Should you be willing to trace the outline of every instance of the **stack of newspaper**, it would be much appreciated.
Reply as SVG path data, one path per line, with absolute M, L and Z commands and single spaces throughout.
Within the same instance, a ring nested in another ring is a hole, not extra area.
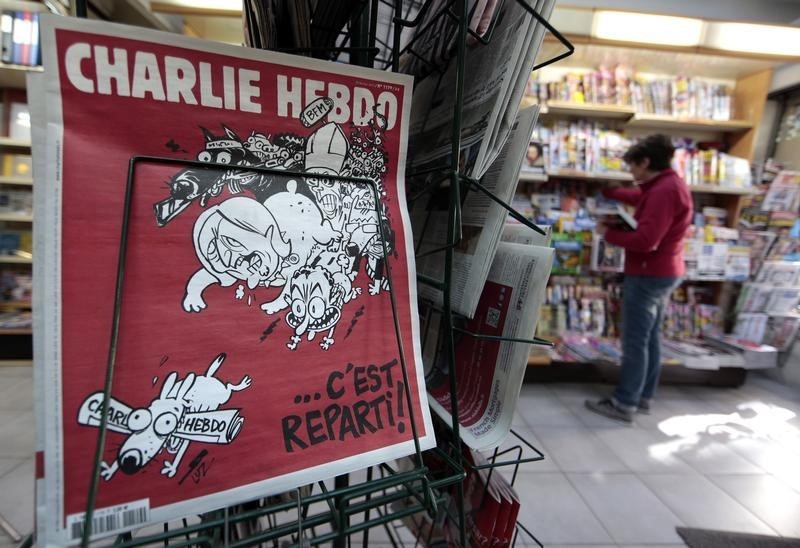
M 489 25 L 493 25 L 488 43 L 472 39 L 466 48 L 464 86 L 460 141 L 463 164 L 458 166 L 460 173 L 477 178 L 482 177 L 498 156 L 514 125 L 520 103 L 546 30 L 518 1 L 500 2 L 496 11 L 485 12 L 473 11 L 489 18 Z M 458 76 L 456 59 L 450 58 L 444 73 L 432 72 L 416 86 L 413 98 L 409 161 L 413 169 L 438 168 L 451 156 L 454 114 L 453 101 L 457 94 Z M 419 25 L 419 33 L 429 37 L 433 51 L 449 51 L 454 43 L 452 32 L 435 31 L 425 25 Z M 549 18 L 555 4 L 555 0 L 538 0 L 532 7 L 545 19 Z M 435 4 L 428 12 L 435 12 Z M 443 53 L 438 59 L 446 57 Z
M 504 233 L 508 211 L 485 194 L 473 189 L 461 196 L 460 239 L 454 252 L 450 283 L 450 304 L 461 320 L 456 328 L 455 359 L 450 364 L 444 346 L 446 339 L 441 311 L 443 292 L 434 286 L 419 284 L 419 296 L 432 305 L 422 311 L 423 358 L 431 407 L 449 423 L 455 397 L 463 440 L 472 448 L 485 449 L 497 446 L 508 434 L 532 344 L 508 340 L 533 338 L 553 258 L 549 235 L 543 236 L 526 226 L 511 227 Z M 518 183 L 518 176 L 539 113 L 536 106 L 520 111 L 518 107 L 546 29 L 517 2 L 469 2 L 471 33 L 467 42 L 459 163 L 453 166 L 452 154 L 454 114 L 452 103 L 458 89 L 454 48 L 458 37 L 450 17 L 440 17 L 446 2 L 433 2 L 410 45 L 415 58 L 403 57 L 402 69 L 423 76 L 431 66 L 444 69 L 428 73 L 416 86 L 412 104 L 409 169 L 421 175 L 410 183 L 413 192 L 437 186 L 445 172 L 450 168 L 478 181 L 501 202 L 510 203 Z M 446 275 L 442 251 L 447 246 L 449 187 L 416 200 L 411 208 L 418 273 L 442 281 Z M 539 0 L 534 7 L 544 18 L 549 17 L 554 3 L 550 0 Z M 450 393 L 451 366 L 458 379 L 458 394 Z

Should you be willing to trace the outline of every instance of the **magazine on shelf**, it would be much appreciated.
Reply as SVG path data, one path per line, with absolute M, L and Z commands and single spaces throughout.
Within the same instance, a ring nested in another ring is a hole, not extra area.
M 592 239 L 591 270 L 602 272 L 623 272 L 624 268 L 625 252 L 623 248 L 609 244 L 601 235 L 594 233 Z
M 758 272 L 762 263 L 766 257 L 770 250 L 776 237 L 775 232 L 763 231 L 741 230 L 739 236 L 738 244 L 749 246 L 750 258 L 751 262 L 750 269 L 750 274 L 753 278 Z
M 461 239 L 454 251 L 451 281 L 452 285 L 451 302 L 454 311 L 468 317 L 472 317 L 508 216 L 507 210 L 480 191 L 473 189 L 467 193 L 461 207 Z M 538 106 L 520 111 L 517 121 L 499 157 L 482 178 L 480 183 L 506 204 L 510 201 L 518 184 L 518 175 L 529 137 L 537 118 Z M 448 212 L 446 208 L 449 200 L 443 200 L 443 208 L 432 208 L 431 212 L 422 207 L 414 207 L 413 216 L 417 257 L 416 267 L 419 273 L 438 280 L 444 280 L 444 253 L 434 251 L 443 249 L 447 241 Z M 419 296 L 441 305 L 442 291 L 427 284 L 419 284 Z M 524 227 L 529 233 L 534 230 Z
M 748 283 L 743 286 L 738 298 L 736 308 L 737 313 L 744 312 L 765 312 L 775 287 L 771 285 L 754 283 Z
M 800 327 L 800 316 L 794 315 L 771 315 L 767 320 L 762 342 L 767 345 L 775 347 L 778 351 L 785 352 L 789 351 L 797 338 Z
M 756 283 L 768 284 L 779 287 L 791 287 L 800 285 L 800 262 L 772 261 L 765 261 L 762 266 L 755 280 Z
M 501 2 L 495 12 L 489 43 L 475 42 L 466 47 L 461 134 L 461 162 L 458 168 L 460 173 L 478 179 L 487 171 L 499 154 L 515 122 L 520 103 L 546 30 L 519 2 Z M 456 96 L 457 64 L 451 57 L 443 74 L 436 70 L 415 85 L 409 142 L 410 146 L 409 161 L 414 171 L 430 168 L 440 169 L 452 152 L 453 101 Z M 548 20 L 555 4 L 554 0 L 538 0 L 529 5 L 544 18 Z M 415 181 L 414 185 L 427 185 L 433 181 L 435 174 L 431 178 Z
M 480 338 L 471 334 L 507 337 L 530 340 L 534 334 L 552 263 L 553 249 L 543 247 L 500 242 L 473 320 L 463 320 L 455 331 L 455 364 L 458 382 L 457 402 L 462 438 L 472 449 L 485 449 L 496 447 L 509 432 L 530 350 L 530 344 Z M 451 400 L 449 365 L 442 347 L 444 340 L 441 312 L 431 307 L 423 312 L 422 329 L 426 383 L 432 408 L 450 425 Z
M 773 180 L 770 184 L 766 195 L 761 205 L 762 211 L 776 211 L 795 212 L 800 206 L 800 172 L 796 171 L 781 171 Z
M 800 303 L 800 287 L 777 287 L 772 290 L 769 300 L 766 305 L 766 311 L 771 314 L 796 314 L 799 312 L 798 307 Z
M 32 111 L 34 137 L 46 128 L 46 143 L 36 136 L 34 157 L 47 159 L 44 176 L 37 164 L 36 224 L 46 247 L 37 250 L 37 294 L 49 296 L 37 304 L 37 401 L 41 401 L 37 528 L 41 545 L 67 545 L 81 538 L 103 403 L 109 424 L 92 529 L 98 537 L 275 493 L 413 453 L 415 429 L 422 449 L 434 445 L 421 358 L 412 240 L 405 202 L 404 171 L 412 81 L 408 76 L 198 40 L 168 33 L 72 18 L 43 17 L 45 78 L 28 90 L 45 109 Z M 135 166 L 112 398 L 103 402 L 128 166 L 134 154 L 173 158 L 177 164 L 143 160 Z M 226 164 L 229 168 L 203 168 L 180 163 L 184 160 Z M 299 175 L 247 171 L 251 166 L 306 173 Z M 356 176 L 372 184 L 330 180 L 330 176 Z M 407 379 L 403 375 L 398 342 L 404 345 Z

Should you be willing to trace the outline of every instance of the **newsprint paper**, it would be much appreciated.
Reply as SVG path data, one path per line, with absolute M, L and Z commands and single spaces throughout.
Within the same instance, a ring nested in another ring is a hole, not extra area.
M 462 438 L 472 449 L 485 450 L 495 447 L 503 441 L 509 432 L 521 388 L 530 350 L 530 344 L 475 337 L 467 333 L 529 340 L 533 338 L 552 265 L 553 249 L 516 243 L 500 242 L 473 319 L 455 327 L 455 363 L 458 391 L 457 395 L 458 415 Z M 424 312 L 423 331 L 423 353 L 428 391 L 432 408 L 449 424 L 452 413 L 449 366 L 443 346 L 445 342 L 440 311 L 431 308 Z
M 141 161 L 135 169 L 114 381 L 106 408 L 108 423 L 93 530 L 100 537 L 270 494 L 410 454 L 414 449 L 411 413 L 423 450 L 434 444 L 423 379 L 411 238 L 405 203 L 404 170 L 412 82 L 410 77 L 202 41 L 166 33 L 68 18 L 43 17 L 44 78 L 32 80 L 32 104 L 47 105 L 32 112 L 36 139 L 37 283 L 36 367 L 41 435 L 37 459 L 38 546 L 64 546 L 80 538 L 94 460 L 111 328 L 126 183 L 131 156 L 146 155 L 231 165 L 229 170 Z M 390 297 L 390 273 L 408 374 L 404 380 Z M 379 187 L 377 200 L 369 186 L 330 180 L 335 174 L 369 179 Z M 250 165 L 306 173 L 306 177 L 246 171 Z

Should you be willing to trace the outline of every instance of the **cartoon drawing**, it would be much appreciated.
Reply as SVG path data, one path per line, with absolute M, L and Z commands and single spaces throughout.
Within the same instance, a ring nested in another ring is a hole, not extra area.
M 193 238 L 196 254 L 202 266 L 190 278 L 183 301 L 183 307 L 186 312 L 199 312 L 207 306 L 201 295 L 208 286 L 216 283 L 228 288 L 238 280 L 245 281 L 251 290 L 258 286 L 285 285 L 285 279 L 281 277 L 280 265 L 290 256 L 293 247 L 282 238 L 275 219 L 266 207 L 251 198 L 233 197 L 204 211 L 195 222 Z
M 317 257 L 313 263 L 297 270 L 288 285 L 289 289 L 285 297 L 285 301 L 290 310 L 285 317 L 287 324 L 295 331 L 286 347 L 292 350 L 296 349 L 305 333 L 308 340 L 313 340 L 317 333 L 328 331 L 319 345 L 324 350 L 328 350 L 334 342 L 333 335 L 336 325 L 341 318 L 344 304 L 356 298 L 361 293 L 361 289 L 351 286 L 356 274 L 349 272 L 347 257 L 343 254 L 326 251 Z
M 137 473 L 146 466 L 164 449 L 175 457 L 164 462 L 160 473 L 173 478 L 189 445 L 193 441 L 217 444 L 229 444 L 240 434 L 245 417 L 240 416 L 239 409 L 218 410 L 220 406 L 228 402 L 234 392 L 239 392 L 251 386 L 252 380 L 247 374 L 237 384 L 225 383 L 214 377 L 227 356 L 222 352 L 212 362 L 204 375 L 188 374 L 183 380 L 179 380 L 177 371 L 170 373 L 164 381 L 159 396 L 150 402 L 148 406 L 134 409 L 114 398 L 110 398 L 106 409 L 108 430 L 128 435 L 119 449 L 116 458 L 111 464 L 101 462 L 101 476 L 109 481 L 119 469 L 128 476 Z M 78 423 L 87 426 L 98 426 L 100 422 L 100 408 L 103 397 L 103 392 L 96 392 L 85 399 L 78 413 Z
M 157 222 L 161 227 L 165 225 L 185 209 L 193 201 L 199 199 L 200 205 L 204 207 L 210 197 L 218 196 L 226 186 L 232 194 L 237 194 L 248 188 L 257 196 L 264 193 L 271 183 L 271 179 L 257 172 L 234 169 L 221 172 L 219 169 L 205 169 L 191 167 L 182 170 L 169 181 L 170 197 L 155 204 L 154 208 Z M 239 166 L 255 166 L 263 163 L 259 156 L 248 148 L 234 131 L 224 125 L 225 136 L 215 136 L 205 128 L 201 128 L 205 138 L 205 148 L 197 156 L 197 160 Z
M 360 271 L 369 278 L 368 293 L 372 296 L 389 289 L 387 261 L 396 253 L 384 186 L 389 159 L 384 146 L 385 118 L 377 111 L 366 126 L 350 126 L 349 133 L 340 124 L 326 121 L 331 101 L 319 100 L 298 127 L 299 134 L 251 130 L 245 141 L 231 128 L 223 125 L 224 135 L 217 136 L 203 128 L 204 148 L 196 155 L 199 161 L 230 164 L 231 170 L 192 168 L 182 170 L 170 179 L 170 196 L 154 205 L 157 225 L 164 226 L 196 200 L 202 209 L 194 224 L 193 241 L 201 266 L 188 280 L 181 307 L 187 312 L 200 312 L 207 306 L 202 293 L 211 285 L 229 287 L 240 281 L 233 297 L 244 301 L 244 283 L 252 291 L 258 288 L 282 288 L 259 306 L 269 316 L 291 307 L 283 318 L 293 332 L 288 347 L 295 350 L 304 336 L 311 340 L 319 333 L 325 333 L 320 345 L 326 351 L 333 343 L 333 333 L 345 305 L 362 293 L 356 285 Z M 255 173 L 250 166 L 308 173 L 306 178 Z M 372 186 L 344 181 L 339 176 L 365 178 L 374 182 L 377 194 Z M 254 295 L 247 294 L 248 305 Z
M 291 258 L 284 265 L 282 273 L 284 279 L 290 280 L 296 271 L 306 265 L 327 245 L 342 238 L 342 234 L 334 230 L 330 222 L 324 218 L 316 203 L 306 196 L 297 192 L 297 182 L 291 179 L 287 184 L 287 191 L 274 194 L 263 203 L 274 217 L 280 229 L 282 238 L 291 243 Z M 287 307 L 285 297 L 289 289 L 286 283 L 282 292 L 275 300 L 261 305 L 262 310 L 269 314 L 274 314 Z

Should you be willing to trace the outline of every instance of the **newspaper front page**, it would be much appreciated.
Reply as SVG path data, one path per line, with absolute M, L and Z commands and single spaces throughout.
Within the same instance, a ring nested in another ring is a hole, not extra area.
M 454 333 L 456 338 L 454 362 L 458 381 L 457 406 L 462 438 L 471 448 L 482 450 L 496 447 L 508 434 L 521 387 L 531 344 L 478 338 L 463 332 L 494 336 L 528 339 L 533 338 L 552 263 L 554 249 L 521 244 L 500 242 L 473 319 L 462 323 Z M 443 350 L 444 338 L 441 313 L 432 307 L 423 312 L 423 358 L 431 407 L 449 424 L 451 415 L 450 368 Z
M 404 169 L 412 83 L 411 77 L 191 39 L 178 35 L 70 18 L 42 17 L 44 77 L 32 80 L 33 118 L 37 224 L 35 358 L 41 471 L 37 480 L 38 546 L 63 546 L 80 541 L 103 409 L 108 427 L 92 529 L 96 538 L 280 492 L 413 453 L 413 425 L 423 450 L 435 444 L 423 380 L 411 231 L 405 204 Z M 141 161 L 134 172 L 114 380 L 109 401 L 103 398 L 129 162 L 135 154 L 226 165 L 222 168 Z M 377 198 L 370 186 L 328 179 L 336 174 L 368 179 L 378 188 Z M 401 370 L 395 319 L 405 351 L 408 383 Z M 251 166 L 304 173 L 308 176 L 247 171 Z
M 453 258 L 451 302 L 454 311 L 470 318 L 473 316 L 508 215 L 507 210 L 480 191 L 474 189 L 469 191 L 462 205 L 462 240 L 455 249 Z M 520 112 L 516 123 L 500 155 L 480 181 L 483 185 L 503 202 L 509 203 L 518 184 L 518 176 L 538 112 L 538 107 L 531 107 Z M 438 209 L 429 212 L 420 207 L 414 209 L 413 222 L 418 259 L 417 264 L 418 272 L 434 279 L 445 279 L 443 253 L 426 253 L 444 247 L 447 240 L 448 210 Z M 428 285 L 419 284 L 419 296 L 441 305 L 443 292 Z

